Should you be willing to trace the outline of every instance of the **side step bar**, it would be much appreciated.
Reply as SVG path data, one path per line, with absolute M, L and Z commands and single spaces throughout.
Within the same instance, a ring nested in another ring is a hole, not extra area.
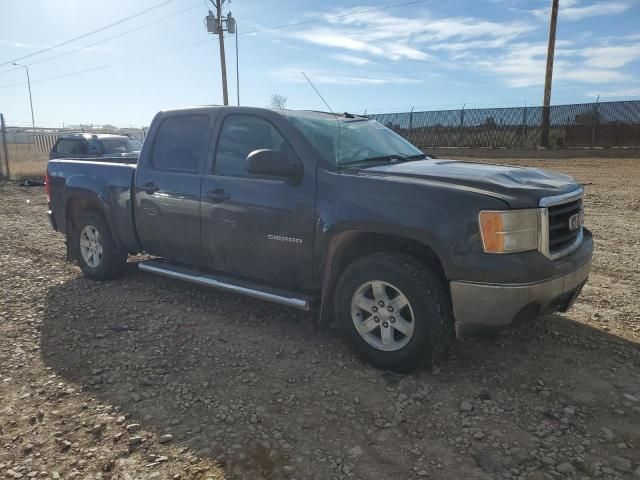
M 143 271 L 157 274 L 172 278 L 183 280 L 232 292 L 237 293 L 307 311 L 311 310 L 311 298 L 299 298 L 292 295 L 287 292 L 276 290 L 269 291 L 265 289 L 258 289 L 247 283 L 235 282 L 234 280 L 222 277 L 216 277 L 214 275 L 169 264 L 169 263 L 157 260 L 149 260 L 138 263 L 138 268 Z

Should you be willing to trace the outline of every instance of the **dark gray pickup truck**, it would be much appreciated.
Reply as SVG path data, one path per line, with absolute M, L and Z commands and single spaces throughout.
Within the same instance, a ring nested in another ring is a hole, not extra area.
M 73 160 L 50 160 L 46 180 L 52 228 L 66 235 L 68 251 L 88 278 L 103 280 L 120 274 L 129 254 L 144 252 L 156 258 L 138 264 L 144 271 L 227 290 L 318 313 L 320 323 L 336 321 L 357 351 L 376 366 L 404 371 L 435 359 L 453 337 L 517 324 L 554 311 L 566 311 L 578 295 L 589 275 L 593 246 L 591 233 L 583 227 L 582 187 L 568 176 L 536 169 L 480 164 L 431 158 L 376 121 L 355 115 L 236 107 L 201 107 L 161 112 L 154 118 L 137 165 Z

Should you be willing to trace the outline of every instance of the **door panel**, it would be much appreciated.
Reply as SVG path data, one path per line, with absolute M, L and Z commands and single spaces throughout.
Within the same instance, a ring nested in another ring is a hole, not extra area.
M 206 176 L 203 181 L 202 218 L 204 244 L 210 267 L 236 275 L 290 288 L 308 287 L 311 276 L 311 258 L 313 251 L 314 199 L 302 185 L 290 185 L 283 181 L 234 177 Z M 223 191 L 228 198 L 221 201 L 213 198 L 206 192 Z
M 139 161 L 135 187 L 136 209 L 135 214 L 137 230 L 145 252 L 179 262 L 197 266 L 207 261 L 202 246 L 202 237 L 200 213 L 200 196 L 203 170 L 206 162 L 211 134 L 211 118 L 204 114 L 173 114 L 162 120 L 153 135 L 154 143 L 149 154 Z
M 201 178 L 200 174 L 154 172 L 146 172 L 136 184 L 136 219 L 137 229 L 143 246 L 147 253 L 180 262 L 196 265 L 203 260 L 200 223 L 200 198 Z
M 296 183 L 283 179 L 252 176 L 246 170 L 246 157 L 251 151 L 262 148 L 278 149 L 284 152 L 294 161 L 299 161 L 296 153 L 272 123 L 256 115 L 230 114 L 225 117 L 217 144 L 213 172 L 204 175 L 202 186 L 201 205 L 203 236 L 203 243 L 209 266 L 213 269 L 283 287 L 297 289 L 311 287 L 315 201 L 315 171 L 307 172 Z

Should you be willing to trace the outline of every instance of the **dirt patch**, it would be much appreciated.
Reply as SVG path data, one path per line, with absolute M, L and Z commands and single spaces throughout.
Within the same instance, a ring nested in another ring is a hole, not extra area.
M 640 465 L 640 347 L 640 170 L 636 161 L 583 160 L 533 161 L 573 175 L 586 185 L 586 221 L 596 240 L 593 274 L 576 306 L 565 315 L 553 315 L 494 339 L 457 341 L 449 357 L 435 369 L 398 375 L 376 370 L 356 359 L 335 331 L 318 329 L 312 316 L 283 307 L 138 272 L 133 263 L 125 278 L 99 284 L 82 278 L 78 267 L 65 263 L 63 239 L 46 225 L 43 189 L 0 185 L 0 361 L 0 474 L 10 477 L 176 478 L 359 478 L 394 479 L 417 478 L 631 478 Z

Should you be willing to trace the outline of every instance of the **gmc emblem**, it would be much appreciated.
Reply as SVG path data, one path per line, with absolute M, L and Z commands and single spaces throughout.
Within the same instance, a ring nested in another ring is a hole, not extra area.
M 570 231 L 574 231 L 580 228 L 582 222 L 581 221 L 581 213 L 577 213 L 569 217 L 568 225 Z

